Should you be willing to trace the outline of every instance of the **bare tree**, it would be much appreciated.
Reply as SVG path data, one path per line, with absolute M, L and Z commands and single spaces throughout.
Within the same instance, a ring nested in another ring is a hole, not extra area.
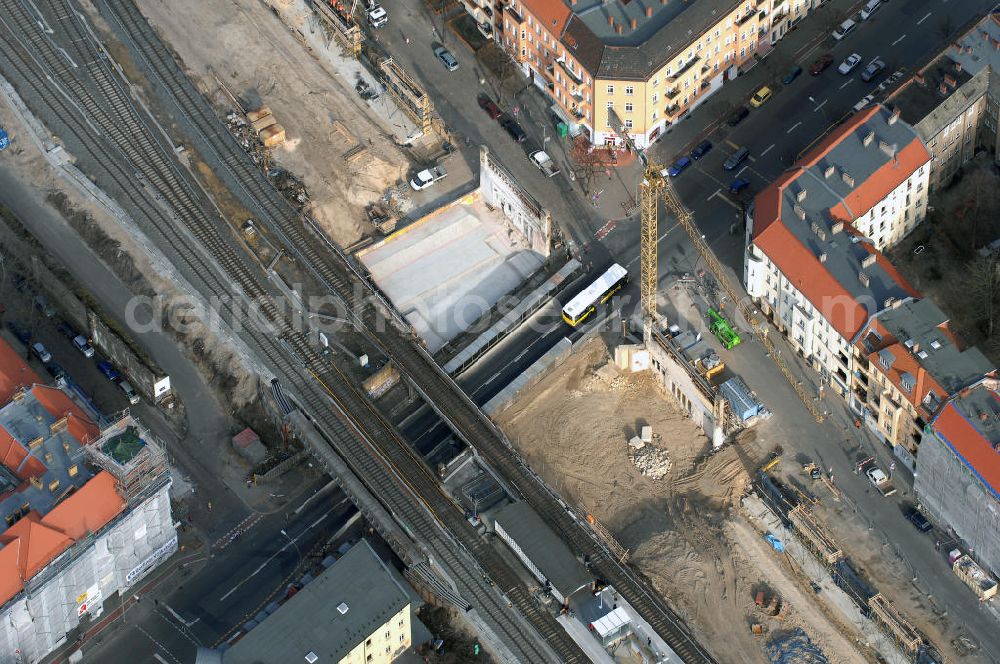
M 969 288 L 977 307 L 981 329 L 987 340 L 992 340 L 1000 295 L 1000 263 L 994 253 L 978 257 L 969 263 Z

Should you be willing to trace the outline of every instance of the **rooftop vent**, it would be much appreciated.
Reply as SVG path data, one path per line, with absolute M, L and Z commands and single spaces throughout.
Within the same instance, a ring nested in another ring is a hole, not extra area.
M 867 268 L 875 264 L 877 258 L 875 254 L 868 254 L 861 262 L 862 267 Z
M 819 254 L 818 258 L 820 262 L 821 263 L 825 263 L 827 259 L 827 254 L 824 252 Z
M 904 345 L 909 349 L 913 348 L 915 344 L 915 340 L 911 338 L 904 341 Z
M 855 182 L 854 178 L 847 172 L 842 170 L 841 176 L 844 183 L 850 187 L 854 186 Z
M 793 209 L 794 213 L 801 219 L 799 220 L 805 220 L 806 216 L 806 212 L 803 208 L 796 204 Z
M 925 359 L 928 357 L 928 353 L 925 351 L 923 351 L 922 350 L 917 352 L 918 357 L 921 359 Z
M 844 225 L 843 221 L 839 221 L 834 223 L 832 227 L 831 232 L 835 235 L 843 231 Z
M 868 275 L 864 272 L 859 272 L 859 281 L 863 286 L 868 287 L 870 283 L 870 279 Z
M 870 145 L 873 141 L 875 137 L 875 133 L 873 130 L 869 130 L 863 137 L 863 145 L 866 147 Z
M 898 120 L 900 116 L 901 112 L 899 107 L 895 107 L 887 121 L 890 126 L 895 124 Z
M 935 350 L 939 350 L 942 346 L 942 345 L 939 340 L 934 339 L 936 340 L 931 341 L 931 347 Z
M 342 602 L 337 607 L 338 612 L 342 615 L 346 614 L 349 610 L 349 606 L 346 603 Z
M 835 167 L 832 165 L 828 165 L 824 170 L 824 178 L 828 178 L 832 176 L 833 175 L 835 171 Z
M 826 237 L 825 231 L 818 224 L 814 222 L 810 227 L 813 232 L 820 238 L 818 239 L 825 241 Z
M 796 202 L 801 202 L 805 200 L 807 196 L 807 191 L 804 187 L 797 192 L 796 197 Z
M 312 651 L 311 651 L 305 655 L 305 659 L 308 664 L 314 664 L 318 661 L 319 657 Z

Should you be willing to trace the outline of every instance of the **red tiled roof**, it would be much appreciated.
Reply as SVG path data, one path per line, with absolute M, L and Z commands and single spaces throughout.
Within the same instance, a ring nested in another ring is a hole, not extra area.
M 12 471 L 21 481 L 27 481 L 31 476 L 39 477 L 45 473 L 46 469 L 43 463 L 35 457 L 30 456 L 27 448 L 10 435 L 6 429 L 0 426 L 0 464 Z
M 529 13 L 548 31 L 557 38 L 560 37 L 571 14 L 570 8 L 561 0 L 521 0 L 522 7 Z
M 992 491 L 995 495 L 1000 496 L 1000 457 L 988 440 L 983 437 L 974 426 L 958 409 L 953 403 L 948 403 L 942 410 L 934 422 L 935 432 L 952 448 Z M 992 392 L 993 399 L 1000 402 L 996 393 Z
M 125 502 L 117 492 L 115 478 L 105 471 L 101 471 L 81 488 L 67 497 L 43 517 L 34 511 L 21 518 L 0 535 L 0 604 L 5 603 L 23 589 L 24 582 L 31 578 L 74 543 L 89 533 L 98 531 L 125 509 Z
M 68 431 L 82 444 L 89 444 L 101 436 L 99 428 L 78 405 L 71 400 L 65 392 L 58 388 L 42 385 L 35 385 L 32 389 L 32 393 L 45 410 L 56 419 L 67 417 Z
M 36 383 L 42 382 L 38 375 L 34 372 L 20 354 L 16 352 L 6 341 L 0 338 L 0 406 L 7 404 L 18 390 L 22 388 L 27 388 Z
M 840 203 L 831 209 L 832 218 L 849 223 L 868 212 L 901 184 L 916 170 L 931 159 L 931 155 L 920 140 L 914 140 L 898 152 L 895 162 L 889 161 L 884 164 L 850 193 L 846 198 L 846 204 Z

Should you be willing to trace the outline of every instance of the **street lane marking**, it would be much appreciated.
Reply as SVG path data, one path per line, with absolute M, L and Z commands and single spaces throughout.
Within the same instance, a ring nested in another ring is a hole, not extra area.
M 312 529 L 318 525 L 331 514 L 328 512 L 318 518 L 312 523 L 306 529 Z
M 762 157 L 768 153 L 769 151 L 775 147 L 775 144 L 772 144 L 764 150 L 762 151 L 760 156 Z
M 618 220 L 609 220 L 607 223 L 595 232 L 594 237 L 595 240 L 600 241 L 604 239 L 616 226 L 618 224 Z
M 846 87 L 848 85 L 853 82 L 853 79 L 848 79 L 844 84 L 840 86 L 840 89 L 842 89 Z
M 932 12 L 928 12 L 927 14 L 916 22 L 917 25 L 919 25 L 931 16 Z
M 905 39 L 906 35 L 905 34 L 893 42 L 892 43 L 891 45 L 894 46 L 896 45 L 904 39 Z
M 239 588 L 253 577 L 255 576 L 268 566 L 272 560 L 285 551 L 297 541 L 298 535 L 269 557 L 263 562 L 251 573 L 220 598 L 220 602 L 224 601 L 230 596 Z
M 796 123 L 786 131 L 786 134 L 790 134 L 793 131 L 799 126 L 801 125 L 801 121 Z
M 814 111 L 819 111 L 827 104 L 828 100 L 825 100 L 815 107 Z
M 739 145 L 728 139 L 724 141 L 726 142 L 725 143 L 734 149 L 739 149 L 740 147 Z
M 738 176 L 742 174 L 742 172 L 749 168 L 749 164 L 742 167 L 736 174 L 736 176 Z
M 159 653 L 154 653 L 154 659 L 155 659 L 162 664 L 170 664 L 169 662 L 159 655 Z
M 728 196 L 724 195 L 718 197 L 718 199 L 726 203 L 734 208 L 738 210 L 742 210 L 741 206 L 735 202 L 731 200 Z
M 717 195 L 721 192 L 721 188 L 719 188 L 709 196 L 707 197 L 706 201 L 710 201 Z

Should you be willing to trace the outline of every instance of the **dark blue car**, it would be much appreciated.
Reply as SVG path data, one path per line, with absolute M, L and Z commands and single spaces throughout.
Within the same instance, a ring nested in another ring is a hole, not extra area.
M 101 360 L 97 365 L 100 372 L 110 381 L 116 381 L 120 376 L 109 360 Z
M 11 320 L 7 322 L 7 325 L 12 334 L 22 343 L 26 345 L 31 341 L 31 331 L 16 321 Z
M 729 188 L 730 193 L 734 195 L 738 194 L 749 186 L 750 182 L 742 178 L 736 178 L 730 183 Z
M 685 156 L 678 159 L 668 170 L 668 175 L 671 177 L 677 177 L 687 168 L 693 163 L 691 157 Z
M 711 142 L 706 140 L 701 143 L 697 146 L 691 151 L 690 155 L 694 160 L 698 160 L 708 153 L 712 149 L 713 145 Z

